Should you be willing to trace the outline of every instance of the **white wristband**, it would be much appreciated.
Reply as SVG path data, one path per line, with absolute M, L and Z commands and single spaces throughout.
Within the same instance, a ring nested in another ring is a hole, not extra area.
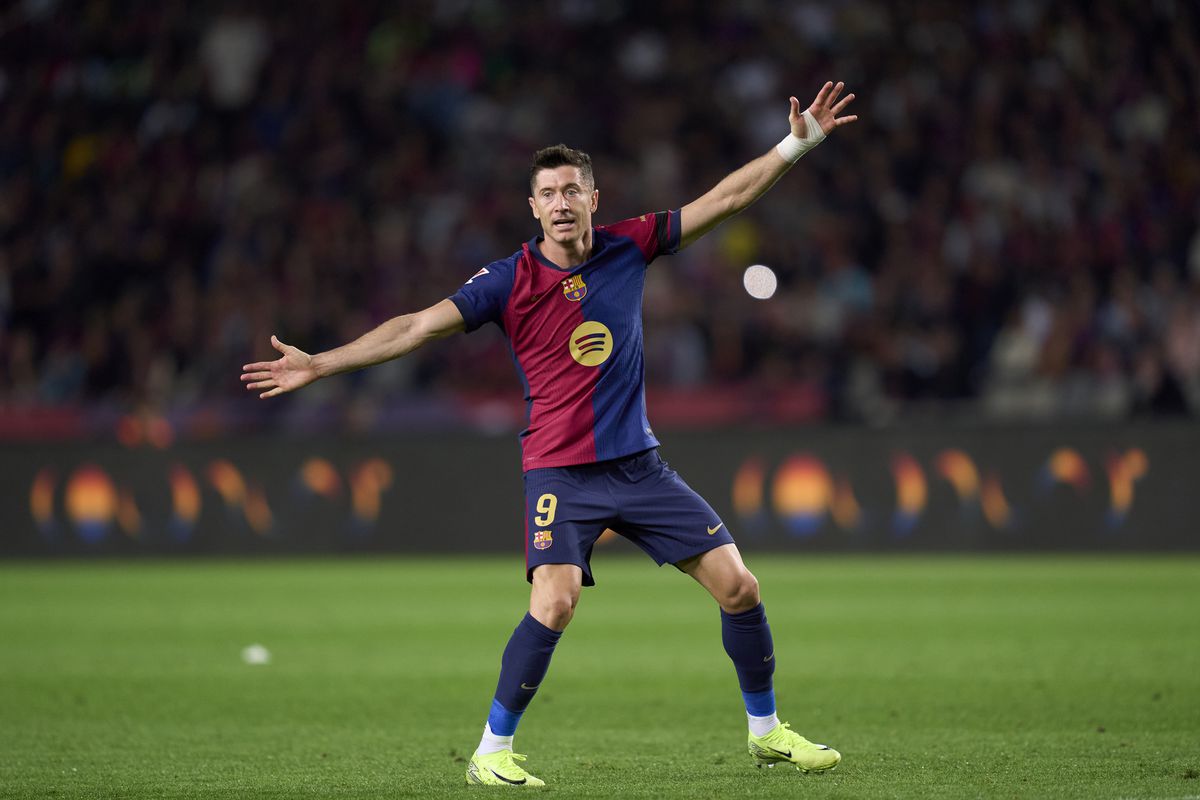
M 825 134 L 820 125 L 809 111 L 805 110 L 802 115 L 806 125 L 806 135 L 802 139 L 790 133 L 776 146 L 776 150 L 783 159 L 789 163 L 795 163 L 806 153 L 825 139 Z

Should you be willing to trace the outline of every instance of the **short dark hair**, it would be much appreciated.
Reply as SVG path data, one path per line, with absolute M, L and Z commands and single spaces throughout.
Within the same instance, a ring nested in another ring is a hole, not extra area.
M 595 189 L 591 157 L 585 152 L 570 148 L 564 144 L 557 144 L 537 151 L 534 155 L 529 175 L 531 195 L 536 187 L 536 178 L 539 172 L 545 169 L 554 169 L 561 166 L 573 166 L 578 168 L 582 179 L 591 189 Z

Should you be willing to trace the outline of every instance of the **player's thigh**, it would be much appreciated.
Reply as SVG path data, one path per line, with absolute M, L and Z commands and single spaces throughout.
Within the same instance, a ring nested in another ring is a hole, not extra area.
M 639 458 L 636 470 L 631 468 L 615 492 L 619 498 L 619 522 L 613 528 L 638 545 L 660 564 L 678 564 L 701 554 L 734 542 L 730 532 L 713 508 L 654 452 Z
M 727 612 L 734 613 L 751 609 L 760 602 L 758 581 L 745 565 L 736 544 L 730 543 L 684 560 L 675 564 L 679 569 L 699 582 Z
M 605 494 L 595 491 L 586 471 L 563 468 L 547 468 L 526 472 L 525 489 L 525 546 L 528 578 L 532 583 L 535 570 L 541 565 L 574 564 L 582 570 L 582 585 L 594 585 L 590 565 L 590 556 L 596 541 L 610 523 L 612 507 Z

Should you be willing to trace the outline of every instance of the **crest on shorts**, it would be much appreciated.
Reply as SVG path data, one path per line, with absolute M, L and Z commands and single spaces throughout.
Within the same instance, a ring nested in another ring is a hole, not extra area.
M 534 532 L 533 544 L 536 550 L 544 550 L 550 547 L 553 543 L 552 534 L 552 530 L 543 530 Z
M 564 294 L 567 299 L 574 302 L 580 301 L 587 294 L 587 287 L 581 275 L 573 275 L 561 281 Z

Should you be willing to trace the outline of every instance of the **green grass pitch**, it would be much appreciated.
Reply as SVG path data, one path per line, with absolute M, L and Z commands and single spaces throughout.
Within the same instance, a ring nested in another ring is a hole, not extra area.
M 776 641 L 779 711 L 798 731 L 842 750 L 844 761 L 835 773 L 807 776 L 790 769 L 755 770 L 745 750 L 744 716 L 733 672 L 721 647 L 717 611 L 702 590 L 674 570 L 606 550 L 594 560 L 599 586 L 588 590 L 516 739 L 550 796 L 566 798 L 1180 798 L 1200 796 L 1200 557 L 747 557 L 761 582 Z M 478 741 L 506 639 L 525 609 L 527 594 L 519 559 L 391 559 L 57 563 L 0 563 L 0 797 L 113 798 L 477 797 L 495 790 L 463 786 L 464 761 Z M 253 642 L 271 650 L 270 665 L 247 666 L 239 652 Z

